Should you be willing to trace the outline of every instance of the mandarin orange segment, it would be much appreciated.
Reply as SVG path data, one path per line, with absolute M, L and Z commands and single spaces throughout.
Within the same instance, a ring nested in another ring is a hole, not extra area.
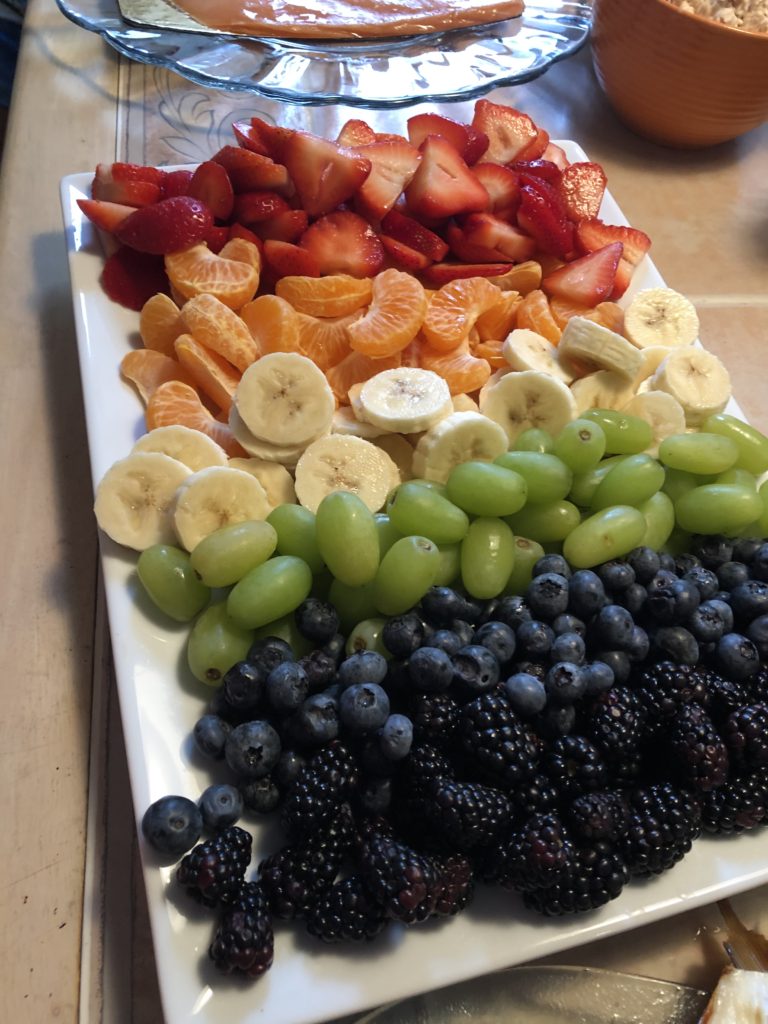
M 181 312 L 182 321 L 186 331 L 207 348 L 217 353 L 243 373 L 260 356 L 260 351 L 247 325 L 235 312 L 214 295 L 205 293 L 192 297 L 183 306 Z
M 373 281 L 371 304 L 366 313 L 348 328 L 349 343 L 353 350 L 377 358 L 391 356 L 403 350 L 415 338 L 423 321 L 427 308 L 427 300 L 421 283 L 410 274 L 394 269 L 388 269 L 376 275 Z
M 262 267 L 262 260 L 260 248 L 253 242 L 241 237 L 233 237 L 227 241 L 218 254 L 222 258 L 243 263 L 251 267 L 260 275 Z
M 503 340 L 515 328 L 517 319 L 517 312 L 523 297 L 516 291 L 502 292 L 498 301 L 489 309 L 478 317 L 475 326 L 481 340 Z
M 411 367 L 420 367 L 420 356 L 422 344 L 427 344 L 419 333 L 400 354 L 400 365 Z
M 223 412 L 229 412 L 241 374 L 225 359 L 196 340 L 192 335 L 185 334 L 177 338 L 174 347 L 179 362 L 187 369 L 197 388 Z
M 562 332 L 551 311 L 548 298 L 543 291 L 537 289 L 528 293 L 523 299 L 517 311 L 517 327 L 529 329 L 543 336 L 555 346 L 559 343 Z
M 470 350 L 473 356 L 486 360 L 493 370 L 503 368 L 509 365 L 503 355 L 503 347 L 504 341 L 496 339 L 490 339 L 486 340 L 480 340 L 470 345 Z
M 623 334 L 624 324 L 624 311 L 618 303 L 610 301 L 605 301 L 597 305 L 592 312 L 593 317 L 597 318 L 598 322 L 616 333 Z
M 170 381 L 181 381 L 187 384 L 192 384 L 193 380 L 188 372 L 176 359 L 152 349 L 136 349 L 126 354 L 121 361 L 120 368 L 121 374 L 134 385 L 145 405 L 154 392 L 163 384 Z
M 359 317 L 361 313 L 357 312 L 342 317 L 321 319 L 302 313 L 297 313 L 300 352 L 312 360 L 324 373 L 343 360 L 350 353 L 349 328 Z
M 551 297 L 549 303 L 551 312 L 558 326 L 562 331 L 573 316 L 584 316 L 591 312 L 591 308 L 567 299 L 558 297 Z
M 228 424 L 218 421 L 205 406 L 196 390 L 189 385 L 176 381 L 170 381 L 161 385 L 150 398 L 145 414 L 147 429 L 152 431 L 155 427 L 178 424 L 198 430 L 218 443 L 226 452 L 229 457 L 247 457 L 247 454 L 235 440 Z
M 498 300 L 498 290 L 486 277 L 455 279 L 442 287 L 430 300 L 422 326 L 422 332 L 430 345 L 442 353 L 455 349 L 471 330 L 479 316 L 488 311 Z
M 490 279 L 493 284 L 503 291 L 518 291 L 522 296 L 540 287 L 543 274 L 540 263 L 529 260 L 514 266 L 504 274 L 495 276 Z
M 210 251 L 204 242 L 165 256 L 165 269 L 174 292 L 186 299 L 206 293 L 213 296 L 232 309 L 238 309 L 255 296 L 259 282 L 259 272 L 251 263 L 225 257 Z M 245 241 L 234 239 L 228 245 L 235 241 Z
M 265 294 L 258 297 L 244 306 L 239 313 L 257 344 L 262 354 L 277 352 L 300 352 L 299 335 L 299 321 L 297 312 L 289 302 L 275 295 Z
M 139 323 L 139 333 L 145 348 L 160 352 L 172 357 L 174 350 L 174 341 L 184 330 L 178 307 L 171 297 L 164 293 L 158 293 L 147 300 L 141 309 Z
M 277 281 L 275 288 L 276 294 L 290 303 L 297 311 L 316 317 L 335 317 L 347 315 L 364 307 L 371 301 L 372 285 L 370 278 L 358 278 L 343 274 L 334 274 L 316 278 L 301 276 L 286 276 Z
M 398 368 L 401 364 L 400 355 L 378 359 L 374 359 L 358 352 L 350 351 L 340 362 L 326 371 L 326 378 L 338 401 L 342 405 L 349 405 L 348 391 L 352 385 L 365 382 L 377 373 L 385 370 Z
M 487 361 L 472 354 L 469 349 L 469 341 L 465 340 L 448 353 L 436 350 L 427 344 L 422 345 L 420 355 L 422 368 L 433 371 L 445 379 L 452 396 L 476 391 L 486 383 L 491 373 L 491 367 Z

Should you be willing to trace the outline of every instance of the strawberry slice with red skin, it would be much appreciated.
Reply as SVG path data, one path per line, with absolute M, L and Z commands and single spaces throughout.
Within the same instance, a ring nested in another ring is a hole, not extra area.
M 244 148 L 260 155 L 268 156 L 278 163 L 283 163 L 282 154 L 287 142 L 294 133 L 293 129 L 273 125 L 256 116 L 248 120 L 240 120 L 233 122 L 232 128 L 239 145 Z
M 365 219 L 350 211 L 338 211 L 321 217 L 310 226 L 301 238 L 300 245 L 317 259 L 321 275 L 344 273 L 360 278 L 373 276 L 381 270 L 385 259 L 384 247 L 371 226 Z
M 485 155 L 489 145 L 489 137 L 482 131 L 471 125 L 467 125 L 468 139 L 463 157 L 468 166 L 472 167 Z
M 532 161 L 542 158 L 550 141 L 550 137 L 548 133 L 545 129 L 539 128 L 536 138 L 518 155 L 517 160 Z
M 135 210 L 116 230 L 115 236 L 121 243 L 141 252 L 162 255 L 181 250 L 205 240 L 213 226 L 213 217 L 207 207 L 197 199 L 189 196 L 178 196 L 162 200 L 152 206 Z
M 277 193 L 269 191 L 254 191 L 241 193 L 235 196 L 232 215 L 234 219 L 246 226 L 250 227 L 272 218 L 278 214 L 291 210 L 285 199 Z
M 491 264 L 507 259 L 499 250 L 470 241 L 460 226 L 453 221 L 445 229 L 446 237 L 449 243 L 452 254 L 458 259 L 468 263 Z
M 268 268 L 276 278 L 292 275 L 311 277 L 320 277 L 320 263 L 311 251 L 294 244 L 275 239 L 269 239 L 264 242 L 264 259 Z
M 489 138 L 489 144 L 484 156 L 487 161 L 506 164 L 520 158 L 526 149 L 537 139 L 539 130 L 530 117 L 514 108 L 482 99 L 476 102 L 472 124 L 476 131 L 482 132 Z
M 98 164 L 96 175 L 99 176 L 99 168 L 108 168 L 111 180 L 118 181 L 145 181 L 161 186 L 164 173 L 162 169 L 147 165 L 140 165 L 132 163 L 116 161 L 110 164 Z
M 473 173 L 486 189 L 490 199 L 490 211 L 503 219 L 513 220 L 520 204 L 520 183 L 518 175 L 512 170 L 504 165 L 482 162 L 473 166 Z
M 579 258 L 548 274 L 544 278 L 541 286 L 547 295 L 562 298 L 584 306 L 593 306 L 608 299 L 614 289 L 617 271 L 623 250 L 622 242 L 614 242 L 587 255 Z
M 257 224 L 256 229 L 261 238 L 265 240 L 269 239 L 292 243 L 297 243 L 308 227 L 309 219 L 306 211 L 298 209 L 287 209 Z
M 553 163 L 563 171 L 571 164 L 567 157 L 564 150 L 556 144 L 550 141 L 542 155 L 542 159 L 546 160 Z
M 462 231 L 468 243 L 490 249 L 499 254 L 493 262 L 506 260 L 516 262 L 522 262 L 531 258 L 537 249 L 535 240 L 514 226 L 489 213 L 478 213 L 467 216 L 462 223 Z
M 275 191 L 283 195 L 290 196 L 294 191 L 286 168 L 281 164 L 276 163 L 269 157 L 235 146 L 224 146 L 212 157 L 213 161 L 222 165 L 228 174 L 235 193 L 260 190 Z
M 140 311 L 148 299 L 159 292 L 168 293 L 169 289 L 162 256 L 151 255 L 123 246 L 116 250 L 106 259 L 101 276 L 101 283 L 106 293 L 111 300 L 134 311 Z
M 193 170 L 183 169 L 165 172 L 163 178 L 161 199 L 171 198 L 176 196 L 189 195 L 188 190 L 194 174 Z
M 575 223 L 583 219 L 597 217 L 606 187 L 607 178 L 601 165 L 591 162 L 578 162 L 569 165 L 563 173 L 558 188 L 567 216 Z
M 427 286 L 437 288 L 454 280 L 475 277 L 487 277 L 491 278 L 502 275 L 510 271 L 514 265 L 508 262 L 490 263 L 456 263 L 442 262 L 432 264 L 422 272 L 421 279 Z
M 617 271 L 615 285 L 610 297 L 613 300 L 620 298 L 626 290 L 637 267 L 651 246 L 651 240 L 645 232 L 633 227 L 606 224 L 598 218 L 589 218 L 579 222 L 576 229 L 576 238 L 580 250 L 585 253 L 591 253 L 604 246 L 616 242 L 623 243 L 623 252 Z
M 250 242 L 258 248 L 259 253 L 263 255 L 263 248 L 264 244 L 262 239 L 250 229 L 246 227 L 238 222 L 235 222 L 229 225 L 229 239 L 236 238 L 240 238 Z
M 283 161 L 293 181 L 301 205 L 311 218 L 320 217 L 334 210 L 351 197 L 361 186 L 371 171 L 371 162 L 353 150 L 341 147 L 332 142 L 306 132 L 295 131 L 284 147 Z
M 230 235 L 229 226 L 225 225 L 218 226 L 214 225 L 210 230 L 205 240 L 209 250 L 216 254 L 218 254 L 229 239 Z
M 447 253 L 449 248 L 448 244 L 438 235 L 415 219 L 393 208 L 382 220 L 381 227 L 386 234 L 405 245 L 427 256 L 430 260 L 435 262 L 443 260 Z
M 216 220 L 228 220 L 232 214 L 235 200 L 233 187 L 226 169 L 219 163 L 212 160 L 207 160 L 198 165 L 193 175 L 189 188 L 189 195 L 198 199 L 205 204 Z
M 379 237 L 387 255 L 398 268 L 410 272 L 415 273 L 425 269 L 432 262 L 429 257 L 404 243 L 390 236 L 381 234 Z
M 412 116 L 407 122 L 408 137 L 412 145 L 418 148 L 429 135 L 437 135 L 447 140 L 469 166 L 476 163 L 487 149 L 488 143 L 487 136 L 473 127 L 436 113 L 427 112 Z
M 410 184 L 405 191 L 409 212 L 419 218 L 440 219 L 464 213 L 480 211 L 488 208 L 490 199 L 487 191 L 450 143 L 441 136 L 428 136 L 420 146 L 422 160 Z
M 521 186 L 521 204 L 517 214 L 517 222 L 519 227 L 533 238 L 542 252 L 564 258 L 570 255 L 574 247 L 574 226 L 567 218 L 556 191 L 541 179 L 532 178 L 529 183 Z
M 157 202 L 161 197 L 161 186 L 155 183 L 139 180 L 117 180 L 101 175 L 97 168 L 97 174 L 93 180 L 91 188 L 92 198 L 137 208 L 149 206 Z M 108 165 L 99 165 L 100 168 Z
M 400 141 L 378 142 L 358 147 L 356 151 L 371 164 L 370 172 L 357 191 L 355 198 L 361 213 L 372 220 L 379 221 L 386 215 L 413 178 L 421 160 L 421 152 L 405 140 Z
M 540 179 L 555 187 L 559 184 L 563 172 L 552 162 L 541 159 L 529 161 L 516 161 L 511 165 L 511 169 L 520 175 L 521 184 L 529 183 L 529 178 L 534 177 Z
M 114 233 L 118 226 L 129 216 L 135 212 L 135 207 L 92 199 L 78 199 L 77 204 L 86 217 L 100 229 L 109 233 Z
M 335 142 L 342 147 L 350 148 L 372 144 L 378 140 L 375 132 L 363 119 L 349 119 L 341 128 Z

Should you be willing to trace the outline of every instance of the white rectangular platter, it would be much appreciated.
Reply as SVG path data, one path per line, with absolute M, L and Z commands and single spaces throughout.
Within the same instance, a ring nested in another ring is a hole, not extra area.
M 314 1024 L 613 935 L 768 882 L 768 840 L 765 831 L 732 839 L 701 839 L 681 865 L 655 880 L 630 884 L 620 898 L 595 913 L 551 921 L 525 911 L 518 896 L 482 887 L 472 907 L 457 919 L 420 925 L 407 931 L 394 926 L 365 949 L 326 947 L 294 927 L 277 925 L 274 968 L 256 983 L 243 983 L 218 975 L 206 959 L 215 919 L 177 890 L 170 867 L 158 867 L 142 844 L 144 875 L 166 1024 Z M 189 736 L 210 694 L 188 674 L 183 655 L 187 627 L 168 626 L 142 600 L 135 573 L 135 556 L 102 536 L 101 552 L 117 681 L 137 825 L 147 805 L 165 794 L 176 793 L 195 799 L 213 779 L 206 764 L 195 757 Z M 138 315 L 111 303 L 98 284 L 104 257 L 95 232 L 75 202 L 89 193 L 91 172 L 64 177 L 61 188 L 93 480 L 95 484 L 114 461 L 125 456 L 138 436 L 145 432 L 143 412 L 135 392 L 118 376 L 121 357 L 138 342 Z M 659 273 L 647 257 L 636 273 L 628 297 L 641 288 L 664 284 Z M 271 851 L 264 828 L 247 817 L 243 824 L 254 832 L 254 865 Z M 615 201 L 607 194 L 600 214 L 607 223 L 627 223 Z M 570 161 L 588 159 L 576 143 L 562 142 Z

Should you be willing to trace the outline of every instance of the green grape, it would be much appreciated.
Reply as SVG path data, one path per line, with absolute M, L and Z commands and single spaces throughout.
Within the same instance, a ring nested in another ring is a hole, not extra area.
M 555 439 L 553 452 L 576 474 L 582 474 L 596 467 L 605 454 L 606 448 L 606 436 L 600 424 L 585 418 L 577 418 L 565 426 Z
M 386 553 L 396 541 L 400 539 L 402 535 L 394 526 L 386 513 L 375 513 L 374 518 L 378 535 L 379 547 L 379 557 L 383 558 Z
M 668 553 L 674 555 L 682 554 L 690 552 L 692 535 L 676 526 L 671 533 L 663 547 L 663 550 Z
M 591 507 L 596 510 L 605 509 L 613 505 L 621 504 L 639 506 L 659 490 L 664 481 L 665 475 L 664 469 L 655 458 L 645 453 L 624 457 L 621 462 L 611 468 L 598 485 L 592 498 Z
M 757 479 L 754 474 L 744 469 L 735 466 L 719 474 L 711 482 L 715 483 L 730 484 L 735 484 L 749 490 L 757 490 Z
M 659 551 L 667 541 L 675 526 L 675 511 L 672 499 L 662 491 L 659 491 L 638 506 L 646 521 L 646 531 L 639 544 Z
M 448 499 L 469 514 L 479 516 L 500 516 L 513 514 L 525 505 L 527 497 L 527 483 L 521 475 L 509 468 L 483 461 L 467 461 L 454 467 L 448 478 L 446 486 Z
M 408 483 L 417 484 L 436 492 L 444 497 L 447 497 L 447 490 L 445 484 L 435 481 L 429 480 L 422 478 L 414 478 L 408 481 Z
M 328 599 L 339 614 L 342 633 L 347 633 L 361 618 L 368 619 L 377 614 L 376 604 L 373 598 L 373 579 L 360 587 L 349 587 L 340 580 L 334 580 L 328 592 Z
M 620 557 L 639 545 L 646 531 L 646 519 L 640 510 L 627 505 L 619 505 L 611 508 L 602 510 L 587 518 L 566 537 L 563 544 L 563 553 L 568 562 L 575 568 L 590 568 L 605 561 Z
M 379 536 L 374 515 L 357 495 L 344 491 L 338 491 L 327 494 L 320 503 L 316 515 L 316 532 L 318 548 L 322 558 L 335 577 L 350 586 L 360 586 L 373 579 L 378 568 L 380 557 Z
M 544 430 L 539 428 L 528 428 L 520 433 L 515 439 L 513 446 L 514 450 L 532 452 L 549 453 L 553 452 L 554 440 L 551 434 Z
M 670 468 L 681 470 L 698 475 L 718 474 L 734 466 L 739 454 L 738 446 L 731 438 L 712 433 L 699 433 L 669 435 L 659 445 L 659 460 Z
M 211 605 L 198 616 L 190 632 L 187 645 L 187 659 L 190 670 L 197 680 L 212 686 L 218 686 L 226 673 L 234 664 L 245 659 L 253 641 L 253 631 L 238 624 L 228 614 L 226 601 L 221 601 Z
M 294 614 L 289 614 L 266 624 L 256 629 L 253 636 L 254 642 L 269 637 L 277 637 L 289 644 L 296 659 L 308 654 L 314 649 L 315 645 L 302 634 L 297 628 Z
M 567 497 L 580 508 L 589 508 L 598 486 L 608 473 L 628 456 L 613 456 L 603 460 L 595 467 L 582 474 L 574 476 L 570 492 Z
M 530 503 L 522 510 L 506 520 L 515 534 L 519 534 L 541 543 L 564 540 L 579 523 L 581 518 L 578 508 L 570 501 L 563 500 L 559 501 L 539 504 Z
M 759 487 L 758 494 L 762 504 L 762 511 L 756 520 L 745 527 L 740 533 L 741 536 L 763 538 L 768 537 L 768 481 L 766 481 Z
M 437 546 L 425 537 L 410 536 L 399 539 L 381 560 L 374 582 L 374 601 L 379 611 L 385 615 L 392 616 L 401 614 L 417 604 L 433 584 L 440 565 L 440 553 Z
M 227 610 L 232 619 L 241 626 L 254 629 L 266 624 L 295 610 L 311 591 L 313 580 L 309 566 L 302 560 L 294 556 L 277 555 L 249 572 L 233 587 L 227 599 Z
M 191 565 L 201 580 L 209 587 L 225 587 L 233 585 L 249 571 L 267 560 L 275 551 L 279 537 L 274 527 L 265 521 L 246 521 L 226 525 L 206 537 L 196 545 L 191 555 Z
M 707 418 L 702 427 L 704 431 L 730 438 L 736 443 L 739 453 L 736 465 L 758 476 L 768 469 L 768 437 L 750 425 L 726 413 L 718 413 Z
M 448 545 L 446 544 L 439 546 L 440 561 L 437 573 L 434 580 L 433 586 L 449 586 L 459 577 L 460 571 L 460 543 Z
M 514 536 L 514 559 L 512 571 L 504 588 L 504 594 L 522 595 L 531 581 L 533 567 L 538 559 L 544 555 L 544 548 L 537 542 L 521 536 Z
M 495 464 L 516 472 L 524 479 L 527 485 L 527 501 L 537 503 L 561 500 L 568 495 L 573 479 L 572 471 L 556 456 L 548 453 L 520 451 L 509 451 L 494 459 Z
M 307 563 L 313 573 L 319 573 L 325 566 L 318 548 L 316 533 L 316 516 L 310 509 L 298 504 L 284 504 L 274 508 L 267 518 L 267 522 L 274 528 L 277 534 L 276 552 L 281 555 L 292 555 L 300 558 Z
M 372 617 L 360 621 L 350 630 L 345 647 L 346 654 L 350 655 L 363 650 L 369 650 L 380 654 L 388 660 L 393 656 L 383 644 L 382 633 L 388 619 L 381 617 Z
M 142 551 L 138 559 L 137 572 L 140 581 L 151 600 L 164 614 L 177 621 L 184 622 L 192 620 L 210 601 L 210 588 L 200 581 L 191 564 L 190 556 L 184 551 L 171 545 L 156 544 Z
M 445 543 L 458 543 L 466 534 L 470 523 L 466 513 L 436 491 L 410 481 L 400 485 L 389 507 L 390 519 L 397 529 L 405 536 L 413 534 L 426 537 L 439 545 Z
M 759 517 L 763 510 L 760 494 L 732 484 L 705 484 L 690 491 L 675 502 L 675 512 L 678 526 L 691 533 L 706 534 L 731 534 L 737 532 Z
M 650 424 L 642 418 L 613 410 L 593 409 L 583 413 L 582 418 L 598 423 L 603 430 L 606 440 L 606 454 L 636 454 L 648 448 L 653 443 L 653 433 Z
M 665 479 L 661 489 L 674 502 L 694 488 L 701 485 L 702 479 L 693 474 L 682 470 L 678 470 L 667 467 L 665 473 Z
M 509 527 L 501 518 L 481 517 L 471 523 L 467 534 L 461 544 L 461 576 L 463 585 L 469 594 L 476 598 L 485 599 L 496 596 L 504 590 L 513 568 L 515 551 L 513 534 Z

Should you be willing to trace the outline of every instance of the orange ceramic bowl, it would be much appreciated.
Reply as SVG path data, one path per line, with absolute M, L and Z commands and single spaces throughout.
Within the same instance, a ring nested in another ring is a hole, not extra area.
M 683 11 L 667 0 L 593 0 L 592 50 L 595 73 L 610 102 L 626 124 L 642 136 L 669 146 L 690 148 L 707 146 L 732 139 L 768 120 L 768 33 L 742 31 Z

